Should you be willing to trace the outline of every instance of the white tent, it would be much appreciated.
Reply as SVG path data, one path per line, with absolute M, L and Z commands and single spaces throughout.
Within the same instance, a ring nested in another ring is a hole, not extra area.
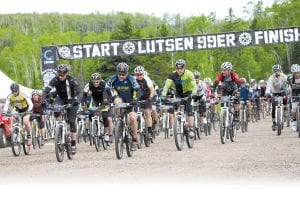
M 0 70 L 0 99 L 6 99 L 9 94 L 11 93 L 10 86 L 11 84 L 15 82 L 15 81 L 12 80 L 5 74 Z M 33 89 L 29 88 L 26 87 L 19 84 L 20 86 L 20 91 L 24 93 L 30 97 Z

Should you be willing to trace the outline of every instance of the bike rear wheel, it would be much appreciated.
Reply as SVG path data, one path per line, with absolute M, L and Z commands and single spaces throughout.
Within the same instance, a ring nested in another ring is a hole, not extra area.
M 56 157 L 58 162 L 62 162 L 64 158 L 64 144 L 62 142 L 63 128 L 62 126 L 58 126 L 55 130 L 55 149 Z
M 25 133 L 23 133 L 22 136 L 22 142 L 23 150 L 25 155 L 29 155 L 30 153 L 30 146 L 28 145 L 27 138 L 25 135 Z

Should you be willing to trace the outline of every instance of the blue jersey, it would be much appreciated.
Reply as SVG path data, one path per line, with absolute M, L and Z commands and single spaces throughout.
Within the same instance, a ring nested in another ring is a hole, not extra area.
M 139 96 L 140 91 L 140 87 L 136 80 L 133 76 L 129 75 L 128 75 L 126 79 L 122 81 L 120 80 L 119 79 L 117 75 L 113 75 L 109 80 L 107 83 L 107 87 L 117 92 L 119 97 L 125 102 L 129 102 L 133 99 L 131 98 L 138 98 Z
M 241 87 L 240 90 L 240 99 L 241 101 L 245 101 L 248 100 L 249 96 L 249 89 L 246 87 Z

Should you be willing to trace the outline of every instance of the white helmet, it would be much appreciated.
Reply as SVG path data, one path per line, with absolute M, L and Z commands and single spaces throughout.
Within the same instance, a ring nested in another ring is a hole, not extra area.
M 293 73 L 300 72 L 300 66 L 297 64 L 292 64 L 291 69 L 292 74 Z
M 211 83 L 212 82 L 210 78 L 209 77 L 205 77 L 207 78 L 204 78 L 204 82 L 207 83 Z
M 221 68 L 227 70 L 232 70 L 232 64 L 229 62 L 224 62 L 223 64 L 222 62 Z
M 134 73 L 144 73 L 145 71 L 144 67 L 142 66 L 138 66 L 134 69 Z

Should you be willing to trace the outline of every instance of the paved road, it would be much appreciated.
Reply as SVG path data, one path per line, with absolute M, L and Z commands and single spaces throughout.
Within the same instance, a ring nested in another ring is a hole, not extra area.
M 105 151 L 96 152 L 95 148 L 91 147 L 87 144 L 79 144 L 78 151 L 73 160 L 67 160 L 67 156 L 62 163 L 58 163 L 55 156 L 54 145 L 50 143 L 46 144 L 42 150 L 32 150 L 31 155 L 27 156 L 23 154 L 19 157 L 14 157 L 10 148 L 0 149 L 0 183 L 39 183 L 40 181 L 58 183 L 78 182 L 85 181 L 90 182 L 113 183 L 128 182 L 137 184 L 146 182 L 153 183 L 160 182 L 171 183 L 221 183 L 224 181 L 237 181 L 253 183 L 260 181 L 272 183 L 297 183 L 300 179 L 300 140 L 295 133 L 291 132 L 290 128 L 285 128 L 281 136 L 277 136 L 271 131 L 270 122 L 270 117 L 257 123 L 250 123 L 249 132 L 245 133 L 238 132 L 236 142 L 232 143 L 221 144 L 218 133 L 212 132 L 211 136 L 203 136 L 201 140 L 196 141 L 193 149 L 188 149 L 186 146 L 183 151 L 177 151 L 173 139 L 165 140 L 160 136 L 151 147 L 138 150 L 131 159 L 126 156 L 121 160 L 117 160 L 115 155 L 114 146 Z

